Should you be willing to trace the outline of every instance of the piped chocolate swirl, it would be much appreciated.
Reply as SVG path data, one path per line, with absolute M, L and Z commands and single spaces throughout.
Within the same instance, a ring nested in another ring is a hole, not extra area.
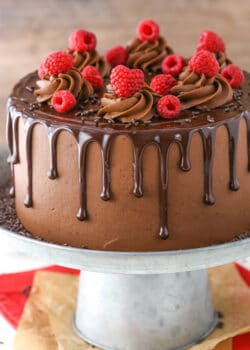
M 160 71 L 162 62 L 165 57 L 174 51 L 167 45 L 166 41 L 163 37 L 159 37 L 158 39 L 152 42 L 142 41 L 136 37 L 127 47 L 128 55 L 127 66 L 133 68 L 139 68 L 146 72 L 151 72 L 155 73 Z
M 65 73 L 59 73 L 57 77 L 52 76 L 47 79 L 39 80 L 36 83 L 38 87 L 34 92 L 38 102 L 45 102 L 50 100 L 53 95 L 56 91 L 64 90 L 68 90 L 74 95 L 76 99 L 84 98 L 88 98 L 89 96 L 93 95 L 94 91 L 92 85 L 86 80 L 82 76 L 80 72 L 77 69 L 73 68 Z
M 128 98 L 119 98 L 114 94 L 106 93 L 101 99 L 102 108 L 98 112 L 98 114 L 107 120 L 114 119 L 118 118 L 121 122 L 125 123 L 129 123 L 134 120 L 137 121 L 145 121 L 150 120 L 153 116 L 153 109 L 154 97 L 152 91 L 148 88 L 144 87 L 139 91 L 132 96 Z
M 89 65 L 94 66 L 97 68 L 100 73 L 102 77 L 106 77 L 109 75 L 110 71 L 110 66 L 96 50 L 92 52 L 87 52 L 80 53 L 75 51 L 69 50 L 66 51 L 73 56 L 74 63 L 74 67 L 75 67 L 80 71 L 82 71 L 85 67 Z
M 178 82 L 176 86 L 171 89 L 171 93 L 177 96 L 181 100 L 183 110 L 195 107 L 198 108 L 206 107 L 212 109 L 222 106 L 227 103 L 231 102 L 233 95 L 233 90 L 228 82 L 224 77 L 219 74 L 213 77 L 208 78 L 203 74 L 197 74 L 187 69 L 182 73 L 180 74 Z

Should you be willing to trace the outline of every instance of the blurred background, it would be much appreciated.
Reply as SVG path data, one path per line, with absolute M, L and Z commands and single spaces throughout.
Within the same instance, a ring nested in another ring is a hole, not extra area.
M 70 32 L 77 28 L 83 28 L 92 31 L 97 35 L 98 41 L 97 50 L 103 54 L 107 48 L 117 44 L 124 44 L 135 36 L 135 29 L 139 20 L 146 18 L 152 18 L 158 22 L 162 33 L 167 39 L 169 45 L 173 47 L 176 53 L 188 56 L 194 51 L 199 36 L 202 30 L 207 29 L 213 30 L 223 37 L 226 43 L 228 55 L 234 63 L 250 71 L 250 0 L 177 0 L 173 1 L 163 0 L 79 0 L 44 0 L 40 1 L 32 0 L 10 0 L 6 1 L 0 0 L 0 58 L 0 75 L 1 79 L 0 98 L 0 145 L 5 139 L 5 106 L 7 97 L 15 83 L 25 74 L 35 69 L 50 51 L 67 48 L 67 39 Z

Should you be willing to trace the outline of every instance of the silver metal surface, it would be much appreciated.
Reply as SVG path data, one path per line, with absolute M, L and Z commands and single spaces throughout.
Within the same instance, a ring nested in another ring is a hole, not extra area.
M 48 262 L 90 271 L 99 272 L 145 274 L 169 273 L 178 272 L 199 270 L 214 266 L 220 265 L 246 257 L 250 255 L 250 238 L 240 241 L 202 248 L 175 251 L 157 252 L 115 252 L 88 250 L 84 249 L 64 246 L 44 242 L 34 239 L 24 237 L 0 227 L 1 241 L 2 246 L 11 244 L 14 248 L 20 251 L 25 252 L 30 256 L 46 259 Z
M 200 271 L 152 275 L 130 275 L 82 272 L 80 279 L 78 305 L 75 317 L 75 328 L 80 336 L 91 343 L 103 349 L 122 350 L 164 350 L 183 349 L 196 343 L 213 330 L 217 322 L 217 314 L 213 308 L 209 291 L 207 271 Z
M 8 151 L 8 150 L 7 146 L 2 146 L 0 149 L 0 186 L 3 186 L 9 178 L 10 174 L 10 168 L 7 163 Z

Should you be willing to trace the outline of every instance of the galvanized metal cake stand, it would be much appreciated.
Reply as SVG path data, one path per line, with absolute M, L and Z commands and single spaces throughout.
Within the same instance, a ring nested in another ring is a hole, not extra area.
M 112 252 L 89 250 L 58 245 L 24 237 L 0 227 L 1 243 L 11 245 L 18 250 L 26 253 L 30 256 L 46 259 L 48 262 L 81 269 L 78 299 L 74 322 L 74 326 L 78 334 L 87 341 L 103 349 L 118 350 L 179 350 L 187 348 L 200 341 L 214 329 L 217 323 L 217 312 L 213 309 L 206 268 L 220 265 L 246 257 L 250 254 L 250 239 L 203 248 L 164 252 L 149 252 L 141 253 Z M 0 160 L 0 185 L 8 178 L 5 162 Z M 6 152 L 2 150 L 0 158 L 5 160 Z

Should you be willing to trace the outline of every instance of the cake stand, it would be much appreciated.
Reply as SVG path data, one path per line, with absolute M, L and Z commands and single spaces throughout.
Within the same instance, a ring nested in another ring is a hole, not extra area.
M 88 342 L 103 349 L 118 350 L 179 350 L 187 348 L 200 341 L 205 337 L 216 327 L 218 316 L 213 307 L 208 281 L 207 268 L 220 265 L 246 257 L 250 255 L 250 238 L 224 244 L 202 248 L 163 252 L 118 252 L 89 250 L 53 244 L 22 236 L 0 227 L 1 245 L 10 245 L 14 248 L 31 256 L 42 258 L 51 263 L 77 268 L 81 270 L 79 285 L 78 299 L 74 322 L 74 326 L 77 333 Z M 8 180 L 7 166 L 6 162 L 7 150 L 2 148 L 0 154 L 0 185 Z

